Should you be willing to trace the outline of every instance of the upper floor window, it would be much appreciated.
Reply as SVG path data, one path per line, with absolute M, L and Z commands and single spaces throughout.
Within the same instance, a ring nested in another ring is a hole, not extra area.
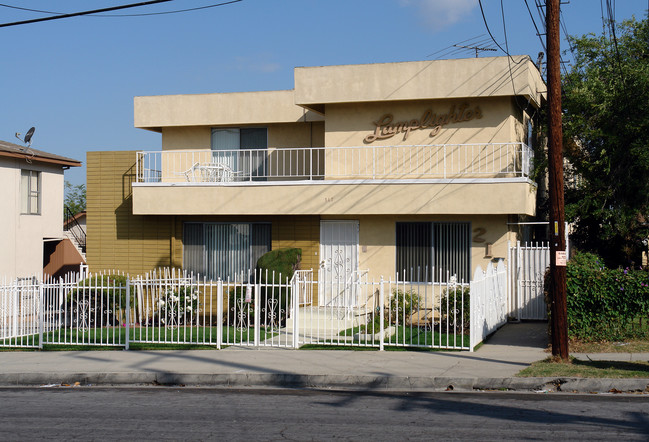
M 21 214 L 40 214 L 41 208 L 41 172 L 30 170 L 21 170 Z

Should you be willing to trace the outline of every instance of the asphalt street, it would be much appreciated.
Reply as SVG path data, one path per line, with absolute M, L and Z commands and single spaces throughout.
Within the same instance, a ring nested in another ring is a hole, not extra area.
M 517 440 L 526 439 L 549 440 L 647 440 L 649 436 L 649 401 L 639 395 L 583 395 L 488 393 L 390 393 L 311 390 L 230 390 L 206 388 L 127 388 L 71 387 L 67 388 L 20 388 L 0 389 L 0 424 L 2 440 L 126 440 L 327 440 L 331 439 L 354 440 Z

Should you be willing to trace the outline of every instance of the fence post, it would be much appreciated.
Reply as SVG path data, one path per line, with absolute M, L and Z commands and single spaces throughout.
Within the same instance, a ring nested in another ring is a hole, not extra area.
M 253 286 L 254 294 L 254 344 L 257 348 L 260 343 L 260 310 L 261 312 L 260 303 L 260 285 L 256 280 Z M 281 274 L 280 276 L 280 283 L 281 281 Z
M 384 351 L 384 319 L 385 314 L 384 309 L 384 280 L 382 275 L 380 279 L 379 294 L 379 311 L 380 325 L 379 329 L 380 333 L 380 351 Z
M 39 327 L 38 331 L 39 337 L 39 349 L 43 349 L 43 339 L 44 317 L 43 319 L 44 314 L 44 310 L 43 287 L 43 283 L 42 280 L 39 284 L 39 314 L 38 312 L 39 319 Z
M 125 342 L 125 350 L 128 351 L 130 342 L 130 328 L 131 314 L 130 307 L 131 309 L 130 302 L 130 277 L 126 277 L 126 306 L 125 331 L 126 335 Z
M 300 288 L 301 284 L 300 280 L 300 276 L 298 273 L 294 279 L 292 290 L 293 292 L 291 298 L 292 304 L 293 330 L 293 348 L 298 348 L 299 344 L 299 328 L 298 330 L 299 323 L 298 316 L 300 301 Z
M 473 352 L 476 345 L 477 327 L 477 319 L 476 314 L 477 306 L 477 302 L 476 298 L 478 294 L 476 288 L 477 290 L 477 284 L 475 284 L 475 277 L 474 280 L 470 281 L 470 300 L 469 298 L 470 306 L 470 340 L 469 351 Z
M 217 283 L 217 343 L 217 349 L 221 349 L 222 345 L 223 335 L 223 283 L 221 279 L 222 278 L 218 278 Z
M 516 292 L 517 312 L 517 316 L 518 322 L 520 322 L 522 315 L 523 308 L 522 295 L 523 290 L 522 286 L 521 275 L 521 265 L 522 257 L 521 242 L 517 240 L 516 245 L 516 266 L 514 275 L 516 279 Z

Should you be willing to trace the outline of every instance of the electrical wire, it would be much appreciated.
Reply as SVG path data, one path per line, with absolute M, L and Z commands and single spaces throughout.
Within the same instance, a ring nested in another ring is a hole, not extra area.
M 152 13 L 130 14 L 84 14 L 93 17 L 134 17 L 147 16 L 162 15 L 180 13 L 206 9 L 222 6 L 243 1 L 244 0 L 233 0 L 225 2 L 198 7 L 176 10 Z M 0 4 L 1 7 L 9 8 L 26 11 L 56 15 L 64 15 L 65 13 L 41 10 L 20 7 L 4 4 Z
M 541 34 L 534 18 L 530 8 L 527 0 L 524 0 L 526 6 L 530 17 L 539 39 L 542 47 L 545 53 L 546 52 L 547 54 L 547 49 L 545 43 L 541 37 Z
M 195 11 L 200 10 L 208 9 L 231 4 L 243 1 L 244 0 L 231 0 L 224 2 L 210 5 L 199 7 L 190 8 L 178 10 L 158 12 L 154 13 L 128 14 L 101 14 L 95 15 L 98 17 L 136 17 L 149 16 L 164 15 L 180 13 Z
M 149 1 L 118 6 L 93 10 L 64 14 L 41 18 L 8 23 L 4 23 L 0 24 L 0 27 L 5 27 L 14 26 L 33 23 L 54 20 L 86 15 L 96 13 L 129 8 L 144 6 L 166 2 L 175 1 L 173 0 L 151 0 Z
M 487 22 L 482 3 L 482 0 L 478 0 L 483 20 L 484 23 L 487 31 L 493 42 L 497 45 L 499 49 L 503 52 L 510 58 L 513 63 L 518 64 L 519 64 L 525 61 L 525 59 L 522 59 L 518 61 L 513 60 L 512 56 L 510 55 L 508 51 L 502 48 L 502 47 L 496 40 L 491 32 Z
M 623 74 L 621 59 L 615 29 L 615 4 L 610 1 L 612 0 L 606 0 L 609 26 L 610 28 L 615 50 L 618 68 L 623 85 L 626 83 L 624 73 Z
M 512 57 L 509 54 L 508 42 L 505 17 L 503 0 L 500 0 L 501 13 L 505 43 L 506 53 L 508 56 L 507 61 L 508 59 L 508 68 L 514 96 L 518 95 L 517 94 L 513 77 L 512 67 L 510 61 Z M 518 107 L 525 113 L 529 107 L 531 101 L 529 98 L 527 104 L 524 108 L 520 105 L 516 99 L 514 99 Z

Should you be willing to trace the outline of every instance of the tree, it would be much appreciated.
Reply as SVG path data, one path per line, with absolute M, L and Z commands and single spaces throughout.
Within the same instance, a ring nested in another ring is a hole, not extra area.
M 649 235 L 649 24 L 645 18 L 641 21 L 630 20 L 617 25 L 611 37 L 590 35 L 570 39 L 575 52 L 575 63 L 563 79 L 563 119 L 565 156 L 570 165 L 566 169 L 566 217 L 577 229 L 571 237 L 579 249 L 598 253 L 611 266 L 639 264 L 640 252 L 647 249 L 642 243 Z
M 74 215 L 78 213 L 86 210 L 86 189 L 84 184 L 74 185 L 67 181 L 65 181 L 65 187 L 64 208 L 68 208 L 72 215 Z M 67 216 L 64 212 L 64 216 L 68 217 Z

